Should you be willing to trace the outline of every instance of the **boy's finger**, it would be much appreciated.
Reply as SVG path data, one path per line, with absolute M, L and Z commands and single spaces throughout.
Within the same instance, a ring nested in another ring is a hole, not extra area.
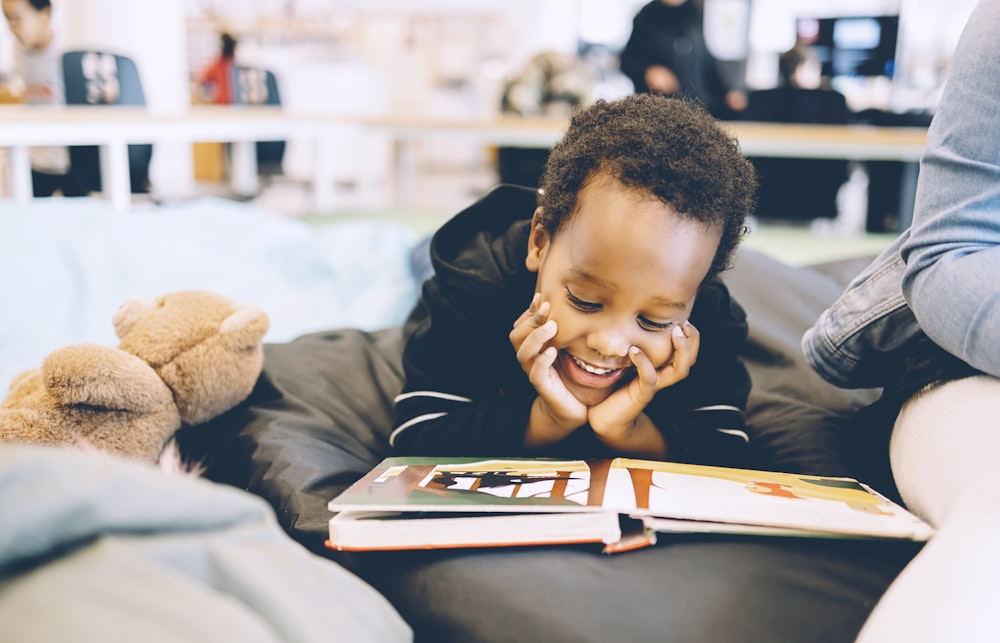
M 523 363 L 538 356 L 543 350 L 545 344 L 555 336 L 557 327 L 555 321 L 549 320 L 548 322 L 530 332 L 521 344 L 517 351 L 517 358 L 519 362 Z
M 674 351 L 669 367 L 663 369 L 661 374 L 670 376 L 667 385 L 675 383 L 687 377 L 691 368 L 696 360 L 700 338 L 693 326 L 689 329 L 676 326 L 672 332 L 672 339 Z M 695 331 L 690 336 L 685 334 L 685 330 Z
M 636 346 L 632 346 L 629 350 L 629 356 L 632 363 L 636 367 L 637 377 L 641 384 L 646 385 L 656 385 L 658 374 L 656 368 L 642 350 Z
M 528 309 L 523 312 L 515 321 L 513 325 L 516 327 L 533 316 L 537 310 L 540 299 L 540 293 L 536 292 L 534 294 Z
M 529 308 L 521 314 L 513 324 L 515 328 L 524 323 L 530 320 L 533 325 L 537 327 L 543 325 L 547 320 L 550 309 L 549 302 L 542 302 L 539 306 L 538 302 L 540 295 L 536 293 Z
M 550 305 L 548 301 L 541 302 L 534 314 L 532 320 L 536 326 L 540 326 L 548 320 L 550 309 Z
M 685 336 L 688 356 L 690 360 L 688 366 L 689 368 L 695 364 L 700 348 L 700 333 L 696 327 L 687 320 L 683 325 L 683 333 Z

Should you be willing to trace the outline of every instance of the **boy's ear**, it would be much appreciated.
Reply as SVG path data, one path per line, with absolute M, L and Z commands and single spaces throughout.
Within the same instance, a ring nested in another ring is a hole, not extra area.
M 551 238 L 540 222 L 540 217 L 542 213 L 542 207 L 537 207 L 532 218 L 531 227 L 528 243 L 528 247 L 527 256 L 525 262 L 526 268 L 531 272 L 538 272 L 550 244 Z

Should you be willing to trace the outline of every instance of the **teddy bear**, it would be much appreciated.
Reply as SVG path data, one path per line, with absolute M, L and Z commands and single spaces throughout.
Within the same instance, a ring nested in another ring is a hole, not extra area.
M 221 414 L 248 398 L 262 369 L 263 352 L 262 340 L 269 327 L 268 315 L 253 305 L 238 305 L 222 295 L 204 291 L 192 290 L 168 293 L 150 301 L 131 300 L 123 303 L 111 320 L 120 343 L 117 348 L 93 344 L 72 345 L 56 350 L 43 359 L 40 368 L 27 370 L 13 378 L 7 398 L 0 404 L 0 441 L 82 446 L 150 462 L 157 462 L 165 445 L 182 424 L 197 425 Z

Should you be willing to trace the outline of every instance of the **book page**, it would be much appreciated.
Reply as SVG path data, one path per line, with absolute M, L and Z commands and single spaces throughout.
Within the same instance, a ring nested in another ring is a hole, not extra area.
M 932 527 L 854 479 L 793 474 L 623 458 L 611 460 L 577 460 L 396 457 L 387 459 L 328 504 L 331 511 L 360 510 L 483 512 L 611 512 L 639 517 L 656 516 L 686 520 L 768 526 L 829 533 L 926 539 L 934 532 Z
M 931 528 L 900 507 L 853 479 L 816 476 L 626 459 L 617 459 L 611 468 L 626 471 L 632 486 L 634 506 L 627 512 L 636 515 L 654 515 L 686 519 L 776 526 L 844 533 L 891 534 L 912 532 L 916 535 L 927 533 Z
M 597 511 L 602 509 L 600 502 L 604 478 L 611 461 L 604 461 L 597 466 L 598 476 L 584 460 L 442 458 L 398 457 L 387 459 L 328 504 L 331 510 L 461 511 L 508 512 L 526 511 L 541 512 Z
M 449 490 L 454 492 L 479 493 L 501 498 L 518 499 L 540 499 L 563 500 L 582 505 L 587 505 L 590 483 L 590 470 L 585 461 L 565 461 L 561 462 L 484 460 L 479 462 L 437 465 L 420 481 L 419 487 L 430 490 Z

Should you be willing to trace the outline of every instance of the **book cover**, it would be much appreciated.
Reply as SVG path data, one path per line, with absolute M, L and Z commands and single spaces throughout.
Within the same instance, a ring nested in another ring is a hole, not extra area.
M 929 539 L 934 528 L 853 478 L 827 477 L 622 458 L 603 460 L 494 459 L 389 457 L 328 504 L 332 512 L 446 512 L 450 514 L 610 513 L 643 520 L 648 531 L 718 532 L 805 536 Z
M 463 513 L 342 511 L 329 520 L 329 547 L 345 551 L 454 548 L 599 543 L 610 545 L 621 542 L 622 532 L 618 514 L 607 512 L 573 513 L 501 513 L 481 514 Z

